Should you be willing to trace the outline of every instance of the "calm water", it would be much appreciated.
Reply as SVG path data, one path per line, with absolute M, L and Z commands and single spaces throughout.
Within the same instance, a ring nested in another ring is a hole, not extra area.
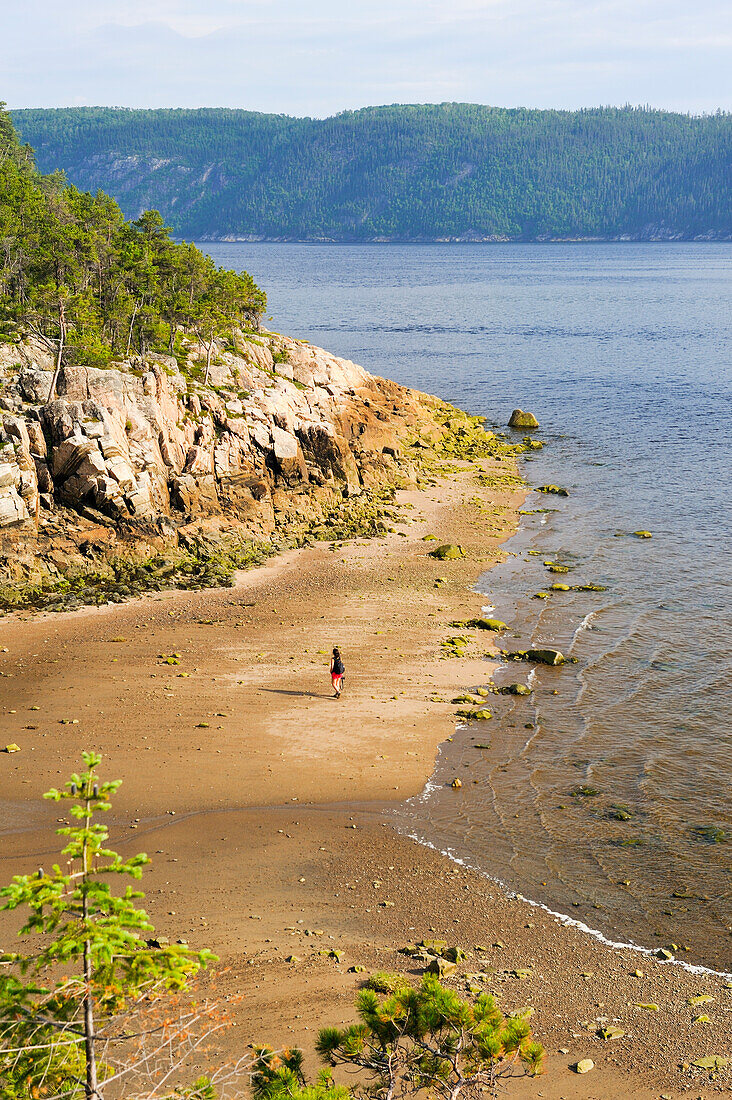
M 549 513 L 525 517 L 506 562 L 482 577 L 478 587 L 512 629 L 511 644 L 550 643 L 577 658 L 577 664 L 531 673 L 531 698 L 496 697 L 491 731 L 462 729 L 442 751 L 428 790 L 404 808 L 398 826 L 474 864 L 516 889 L 608 933 L 650 946 L 671 941 L 690 949 L 680 957 L 718 967 L 732 967 L 732 729 L 732 515 L 731 500 L 732 247 L 728 245 L 632 245 L 357 247 L 235 244 L 208 248 L 226 266 L 246 267 L 268 291 L 273 327 L 317 343 L 391 378 L 435 393 L 502 426 L 515 405 L 535 411 L 548 447 L 523 468 L 530 484 L 559 483 L 571 491 L 568 499 L 531 496 L 525 507 L 552 507 Z M 554 581 L 603 584 L 607 592 L 559 593 L 544 601 L 531 597 Z M 495 679 L 527 681 L 528 667 L 511 663 Z M 542 563 L 548 557 L 572 566 L 569 576 L 551 576 Z M 444 786 L 457 773 L 465 778 L 459 794 Z M 654 532 L 651 541 L 627 537 L 639 527 Z

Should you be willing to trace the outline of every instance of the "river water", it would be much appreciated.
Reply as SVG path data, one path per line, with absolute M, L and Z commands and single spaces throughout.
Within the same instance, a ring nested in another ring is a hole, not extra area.
M 325 347 L 377 373 L 436 394 L 501 426 L 516 405 L 536 412 L 546 447 L 522 468 L 530 485 L 553 482 L 570 490 L 567 498 L 530 495 L 525 508 L 552 509 L 523 517 L 520 533 L 507 543 L 508 559 L 481 578 L 477 587 L 510 628 L 509 649 L 544 643 L 577 659 L 559 669 L 510 664 L 496 675 L 496 682 L 531 681 L 531 697 L 492 696 L 490 729 L 461 728 L 440 753 L 431 784 L 397 814 L 396 826 L 468 862 L 517 890 L 610 935 L 651 947 L 674 942 L 681 958 L 719 968 L 732 968 L 732 417 L 732 246 L 724 244 L 618 244 L 449 246 L 331 246 L 241 244 L 205 246 L 219 263 L 248 270 L 268 293 L 271 327 Z M 533 598 L 556 582 L 603 585 L 605 592 L 553 592 L 550 599 Z M 571 566 L 566 576 L 547 573 L 547 559 Z M 460 793 L 446 786 L 456 774 L 464 778 Z M 631 536 L 638 528 L 653 532 L 650 540 Z

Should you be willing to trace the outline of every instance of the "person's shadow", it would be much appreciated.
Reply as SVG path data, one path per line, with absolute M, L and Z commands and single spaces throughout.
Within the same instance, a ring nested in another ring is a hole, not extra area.
M 329 692 L 328 694 L 306 691 L 284 689 L 264 688 L 262 690 L 266 692 L 288 696 L 318 698 L 328 698 L 332 697 Z

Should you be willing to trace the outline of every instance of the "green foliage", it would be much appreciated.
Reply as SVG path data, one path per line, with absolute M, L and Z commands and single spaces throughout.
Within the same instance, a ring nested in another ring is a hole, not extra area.
M 273 351 L 273 364 L 280 364 L 287 363 L 289 360 L 288 353 L 285 347 L 281 345 L 277 345 Z
M 180 330 L 195 332 L 208 342 L 238 326 L 253 327 L 266 307 L 266 299 L 249 274 L 220 269 L 193 245 L 176 243 L 158 211 L 147 211 L 133 222 L 126 222 L 117 202 L 101 191 L 88 194 L 67 183 L 61 172 L 43 176 L 36 172 L 30 148 L 20 145 L 9 116 L 0 103 L 0 325 L 6 330 L 34 331 L 51 348 L 56 349 L 62 332 L 66 362 L 103 366 L 132 351 L 143 357 L 152 349 L 172 353 Z
M 276 1052 L 269 1046 L 254 1047 L 254 1070 L 251 1075 L 251 1083 L 254 1100 L 338 1100 L 351 1100 L 351 1093 L 348 1088 L 335 1084 L 330 1073 L 325 1070 L 320 1072 L 315 1083 L 310 1085 L 306 1083 L 302 1070 L 303 1056 L 302 1051 L 295 1049 L 284 1049 Z
M 562 111 L 496 108 L 471 104 L 444 103 L 428 105 L 394 105 L 344 112 L 327 119 L 298 118 L 227 109 L 139 110 L 94 107 L 16 111 L 13 116 L 25 140 L 33 142 L 45 171 L 63 169 L 79 187 L 111 191 L 131 217 L 153 199 L 176 232 L 190 239 L 244 235 L 299 239 L 370 240 L 376 238 L 409 240 L 502 238 L 528 240 L 557 237 L 731 236 L 732 228 L 728 168 L 732 155 L 732 114 L 698 117 L 633 107 Z
M 19 934 L 41 936 L 35 951 L 6 953 L 0 973 L 0 1093 L 5 1097 L 95 1097 L 93 1081 L 114 1078 L 114 1043 L 123 1038 L 118 1025 L 144 1002 L 150 1004 L 163 995 L 185 990 L 191 977 L 214 956 L 180 946 L 150 947 L 143 936 L 154 931 L 145 911 L 136 907 L 144 894 L 128 884 L 122 893 L 113 893 L 111 882 L 117 876 L 137 882 L 150 859 L 144 853 L 125 859 L 107 847 L 108 830 L 95 816 L 111 809 L 110 798 L 120 786 L 120 781 L 99 781 L 96 770 L 101 758 L 95 753 L 83 753 L 85 771 L 73 775 L 63 789 L 52 789 L 43 797 L 62 804 L 73 821 L 56 832 L 68 839 L 62 853 L 67 858 L 63 868 L 56 863 L 49 874 L 41 869 L 31 875 L 16 876 L 0 893 L 2 911 L 21 909 L 28 912 Z
M 361 1070 L 362 1080 L 352 1091 L 353 1095 L 373 1098 L 414 1095 L 421 1092 L 451 1100 L 485 1090 L 493 1096 L 500 1081 L 521 1067 L 532 1076 L 541 1072 L 544 1050 L 532 1037 L 530 1024 L 531 1008 L 504 1017 L 491 994 L 482 994 L 472 1003 L 442 985 L 436 977 L 426 975 L 417 989 L 404 982 L 384 997 L 371 988 L 361 989 L 356 1000 L 359 1022 L 346 1028 L 330 1027 L 320 1030 L 315 1048 L 327 1067 L 348 1066 Z M 302 1071 L 301 1051 L 273 1052 L 270 1047 L 255 1048 L 254 1100 L 306 1100 L 327 1100 L 335 1094 L 344 1095 L 328 1074 L 321 1075 L 316 1085 L 307 1087 Z

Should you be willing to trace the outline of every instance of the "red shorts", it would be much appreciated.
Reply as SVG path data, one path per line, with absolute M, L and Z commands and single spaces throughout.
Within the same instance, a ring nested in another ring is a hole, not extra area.
M 337 682 L 342 680 L 344 673 L 340 673 L 332 672 L 331 675 L 332 682 L 335 686 L 336 682 Z

